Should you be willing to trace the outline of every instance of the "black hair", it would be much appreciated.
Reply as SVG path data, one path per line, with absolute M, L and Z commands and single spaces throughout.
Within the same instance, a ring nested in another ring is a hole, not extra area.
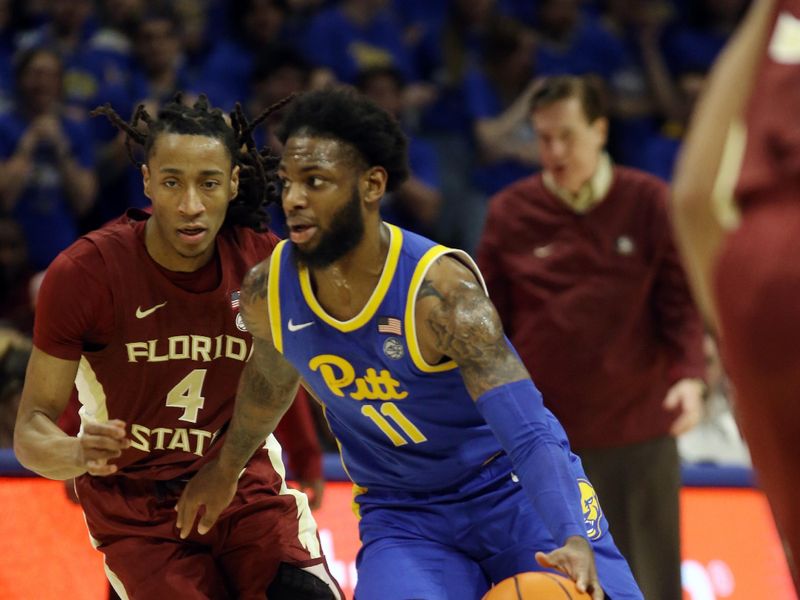
M 298 133 L 341 141 L 355 149 L 367 166 L 381 166 L 388 172 L 387 192 L 395 191 L 409 176 L 407 157 L 407 139 L 396 119 L 367 98 L 354 91 L 345 89 L 324 89 L 301 94 L 290 106 L 278 131 L 278 137 L 284 145 L 289 137 Z
M 167 21 L 170 25 L 171 30 L 176 34 L 181 30 L 181 22 L 177 13 L 174 8 L 167 4 L 156 3 L 137 17 L 133 25 L 132 39 L 135 41 L 139 38 L 143 28 L 147 24 L 156 21 Z
M 258 82 L 268 78 L 283 68 L 291 68 L 301 72 L 307 81 L 312 69 L 310 63 L 298 52 L 288 47 L 278 46 L 274 50 L 262 54 L 255 64 L 250 77 L 250 82 Z
M 245 226 L 258 231 L 267 231 L 269 220 L 266 208 L 269 203 L 279 200 L 280 193 L 275 171 L 280 158 L 265 148 L 257 149 L 252 134 L 255 127 L 261 123 L 272 113 L 290 101 L 291 97 L 282 100 L 267 108 L 251 122 L 247 120 L 239 103 L 229 115 L 230 125 L 226 120 L 222 110 L 211 107 L 206 96 L 202 93 L 193 106 L 184 105 L 180 91 L 172 101 L 161 108 L 155 119 L 146 111 L 142 103 L 136 108 L 130 122 L 126 122 L 108 103 L 89 112 L 91 116 L 104 115 L 119 129 L 126 133 L 126 146 L 129 157 L 134 165 L 141 166 L 134 156 L 131 141 L 143 147 L 146 162 L 159 135 L 166 133 L 206 136 L 220 140 L 228 150 L 233 166 L 240 165 L 240 181 L 238 195 L 228 205 L 225 224 Z M 147 125 L 146 131 L 142 131 L 138 126 L 140 121 Z
M 607 96 L 603 81 L 597 76 L 589 74 L 581 76 L 571 75 L 559 75 L 542 78 L 537 84 L 530 101 L 529 109 L 531 113 L 542 107 L 570 98 L 578 98 L 589 123 L 593 123 L 599 118 L 608 116 L 608 107 Z
M 61 75 L 63 78 L 64 64 L 63 58 L 56 48 L 49 45 L 35 45 L 19 51 L 13 58 L 12 62 L 13 66 L 14 81 L 18 84 L 22 75 L 34 58 L 41 54 L 48 54 L 56 58 L 59 64 Z
M 389 65 L 369 67 L 359 71 L 356 76 L 355 85 L 357 89 L 364 93 L 367 87 L 371 84 L 373 80 L 385 77 L 391 79 L 397 89 L 401 90 L 405 87 L 406 83 L 404 76 L 396 67 Z
M 250 13 L 253 12 L 257 0 L 235 0 L 228 4 L 228 11 L 227 18 L 232 27 L 236 30 L 243 31 L 246 29 L 245 22 Z M 288 0 L 269 0 L 269 4 L 275 8 L 286 14 L 291 12 Z
M 522 45 L 522 41 L 525 28 L 519 21 L 504 17 L 497 17 L 487 24 L 483 44 L 483 59 L 486 66 L 491 68 L 508 60 Z
M 690 26 L 699 29 L 711 29 L 721 20 L 719 15 L 715 15 L 713 10 L 709 7 L 707 2 L 688 2 L 679 10 L 683 13 L 682 20 Z M 747 1 L 743 1 L 734 15 L 736 23 L 740 22 L 752 2 Z

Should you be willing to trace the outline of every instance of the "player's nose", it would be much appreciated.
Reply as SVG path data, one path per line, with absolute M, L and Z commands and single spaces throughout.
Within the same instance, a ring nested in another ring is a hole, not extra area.
M 282 202 L 284 210 L 288 214 L 294 210 L 305 208 L 307 205 L 307 197 L 300 185 L 284 185 L 282 197 Z
M 181 215 L 190 216 L 194 216 L 200 214 L 205 210 L 205 206 L 202 200 L 200 193 L 192 186 L 187 186 L 186 191 L 182 195 L 179 202 L 178 209 Z

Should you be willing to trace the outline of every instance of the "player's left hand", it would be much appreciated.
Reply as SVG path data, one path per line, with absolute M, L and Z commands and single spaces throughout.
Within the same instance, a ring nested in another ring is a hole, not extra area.
M 568 538 L 565 545 L 548 553 L 537 552 L 535 556 L 538 563 L 544 567 L 559 570 L 572 579 L 575 583 L 578 590 L 589 593 L 593 600 L 603 600 L 605 597 L 597 576 L 593 552 L 588 540 L 579 536 L 573 536 Z
M 192 531 L 199 512 L 202 506 L 204 511 L 197 525 L 198 534 L 203 535 L 209 531 L 225 508 L 230 504 L 236 492 L 238 484 L 238 473 L 232 473 L 221 466 L 218 461 L 214 460 L 202 467 L 186 485 L 175 508 L 178 514 L 176 523 L 181 539 L 185 539 Z
M 675 437 L 688 431 L 700 422 L 704 413 L 704 403 L 703 399 L 706 386 L 702 380 L 688 378 L 677 381 L 669 390 L 663 403 L 665 409 L 671 411 L 677 410 L 677 416 L 671 426 L 670 433 Z

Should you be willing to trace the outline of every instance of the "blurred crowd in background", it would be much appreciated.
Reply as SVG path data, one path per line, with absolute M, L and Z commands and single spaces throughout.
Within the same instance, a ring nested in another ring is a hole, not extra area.
M 105 118 L 90 118 L 89 111 L 108 102 L 126 119 L 143 103 L 152 114 L 179 90 L 189 97 L 207 93 L 213 105 L 229 111 L 239 100 L 250 118 L 287 95 L 330 85 L 354 86 L 402 121 L 410 141 L 411 179 L 383 203 L 386 220 L 473 253 L 483 228 L 487 201 L 501 188 L 538 170 L 538 153 L 527 106 L 538 75 L 593 74 L 603 82 L 612 116 L 608 150 L 615 163 L 637 167 L 669 180 L 688 117 L 710 67 L 746 9 L 746 0 L 0 0 L 0 447 L 8 447 L 32 329 L 37 284 L 50 261 L 80 235 L 120 215 L 129 206 L 146 207 L 140 174 L 131 162 L 141 159 Z M 700 437 L 719 435 L 732 463 L 747 463 L 732 418 L 726 425 Z M 280 150 L 273 133 L 281 112 L 255 134 L 258 143 Z M 709 382 L 714 393 L 725 396 L 724 377 L 717 368 Z M 282 235 L 283 223 L 279 207 L 274 207 L 273 228 Z M 691 460 L 711 459 L 691 444 L 686 451 Z M 709 341 L 709 361 L 717 362 L 713 343 Z

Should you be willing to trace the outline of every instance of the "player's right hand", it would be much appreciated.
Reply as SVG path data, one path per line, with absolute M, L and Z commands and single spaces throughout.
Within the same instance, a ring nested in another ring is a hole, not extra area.
M 87 473 L 94 476 L 106 476 L 117 472 L 117 466 L 107 462 L 120 456 L 122 452 L 130 446 L 130 439 L 126 437 L 126 423 L 116 419 L 102 423 L 96 422 L 89 422 L 84 425 L 81 433 L 77 436 L 78 444 L 77 459 L 78 465 L 86 469 Z
M 199 512 L 202 506 L 204 511 L 198 522 L 197 530 L 200 535 L 206 534 L 214 524 L 222 512 L 231 502 L 236 492 L 238 483 L 238 473 L 233 473 L 221 467 L 217 460 L 213 460 L 200 469 L 187 484 L 175 508 L 178 514 L 176 525 L 180 532 L 181 539 L 185 539 L 192 531 Z

